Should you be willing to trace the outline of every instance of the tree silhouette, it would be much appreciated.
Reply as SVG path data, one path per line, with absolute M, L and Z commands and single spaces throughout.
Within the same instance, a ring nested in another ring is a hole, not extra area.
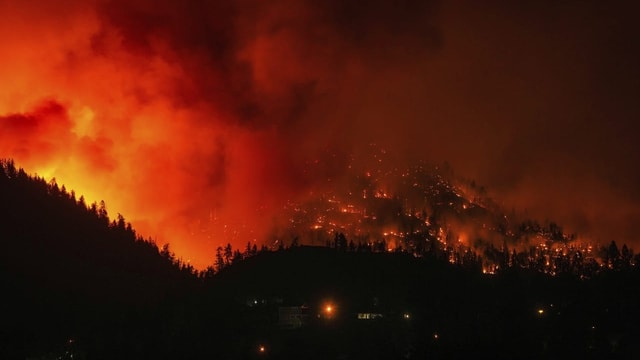
M 233 251 L 232 247 L 230 243 L 229 243 L 225 246 L 223 256 L 225 265 L 230 265 L 233 257 Z
M 218 246 L 216 249 L 215 258 L 215 263 L 214 263 L 216 271 L 220 271 L 225 268 L 226 264 L 225 260 L 223 256 L 223 251 L 222 247 Z
M 170 249 L 170 245 L 171 244 L 167 243 L 163 245 L 160 251 L 160 255 L 164 258 L 172 262 L 175 260 L 175 255 Z
M 628 269 L 631 265 L 633 257 L 633 252 L 628 248 L 626 244 L 623 244 L 623 246 L 621 252 L 621 256 L 620 260 L 621 262 L 621 267 L 625 269 Z
M 619 250 L 615 241 L 612 241 L 609 246 L 606 253 L 607 262 L 609 267 L 614 269 L 618 269 L 620 266 L 621 254 Z

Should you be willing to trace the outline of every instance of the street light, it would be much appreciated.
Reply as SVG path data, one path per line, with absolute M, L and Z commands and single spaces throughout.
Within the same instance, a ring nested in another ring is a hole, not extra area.
M 333 303 L 329 302 L 327 302 L 322 306 L 321 311 L 323 317 L 326 318 L 333 318 L 335 315 L 336 311 L 336 307 Z

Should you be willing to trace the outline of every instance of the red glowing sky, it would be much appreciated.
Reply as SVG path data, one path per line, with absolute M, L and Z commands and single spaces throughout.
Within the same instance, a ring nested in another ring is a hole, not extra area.
M 231 240 L 236 247 L 261 237 L 284 199 L 297 199 L 328 176 L 339 177 L 344 156 L 364 150 L 369 142 L 381 143 L 407 162 L 417 159 L 439 162 L 449 160 L 455 171 L 486 185 L 504 203 L 544 219 L 555 219 L 567 228 L 603 241 L 634 242 L 640 209 L 640 152 L 637 147 L 640 46 L 633 1 L 606 4 L 596 1 L 543 1 L 527 4 L 502 1 L 458 3 L 408 0 L 395 3 L 383 1 L 224 1 L 0 1 L 0 157 L 11 157 L 28 171 L 56 180 L 92 201 L 106 200 L 111 216 L 121 212 L 141 234 L 169 243 L 178 255 L 201 267 L 212 262 L 215 247 Z M 332 153 L 320 175 L 304 172 L 305 162 Z M 215 219 L 215 228 L 205 235 L 200 233 L 200 220 Z M 232 235 L 235 228 L 246 232 L 242 238 Z

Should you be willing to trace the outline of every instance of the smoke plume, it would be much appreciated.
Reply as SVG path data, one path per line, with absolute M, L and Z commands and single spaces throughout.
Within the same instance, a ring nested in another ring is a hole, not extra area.
M 639 153 L 634 144 L 638 112 L 633 94 L 638 94 L 638 48 L 630 3 L 605 8 L 597 2 L 543 2 L 536 6 L 497 1 L 480 4 L 441 4 L 436 1 L 254 1 L 101 0 L 45 2 L 31 0 L 18 2 L 0 1 L 0 79 L 0 157 L 11 157 L 30 172 L 55 179 L 92 201 L 105 200 L 111 216 L 121 212 L 141 234 L 169 243 L 179 256 L 199 267 L 212 263 L 215 247 L 231 242 L 237 248 L 249 241 L 259 242 L 284 202 L 306 196 L 310 191 L 340 177 L 351 155 L 366 151 L 372 141 L 392 151 L 399 167 L 418 158 L 440 162 L 448 159 L 456 171 L 485 184 L 508 205 L 565 223 L 569 230 L 588 233 L 601 240 L 633 240 L 632 225 L 638 214 Z

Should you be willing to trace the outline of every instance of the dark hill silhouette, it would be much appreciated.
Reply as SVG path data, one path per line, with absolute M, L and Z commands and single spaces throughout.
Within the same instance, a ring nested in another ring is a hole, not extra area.
M 161 248 L 137 235 L 120 215 L 110 221 L 103 203 L 88 205 L 56 184 L 27 174 L 9 161 L 0 161 L 0 318 L 0 359 L 306 359 L 535 358 L 639 358 L 636 342 L 640 320 L 640 274 L 635 263 L 595 273 L 591 279 L 583 280 L 569 272 L 554 276 L 530 269 L 513 267 L 487 277 L 476 268 L 454 265 L 434 251 L 418 258 L 406 252 L 351 251 L 343 246 L 329 247 L 294 246 L 277 251 L 255 251 L 238 261 L 226 261 L 215 275 L 212 270 L 200 274 L 174 258 L 168 247 Z M 282 314 L 298 314 L 300 323 L 288 323 Z
M 249 338 L 269 338 L 276 358 L 380 358 L 466 358 L 473 356 L 500 358 L 558 358 L 580 356 L 591 358 L 627 358 L 639 355 L 633 344 L 638 333 L 636 325 L 640 319 L 638 311 L 640 278 L 638 271 L 604 272 L 587 281 L 571 276 L 550 276 L 533 270 L 515 269 L 493 276 L 484 276 L 477 270 L 453 266 L 447 261 L 433 257 L 416 258 L 405 253 L 368 253 L 346 252 L 331 248 L 296 246 L 282 251 L 264 252 L 224 269 L 211 280 L 211 288 L 229 295 L 237 303 L 247 304 L 243 313 L 250 314 L 239 327 L 255 329 Z M 307 306 L 310 313 L 309 325 L 293 332 L 281 331 L 273 326 L 274 318 L 257 316 L 261 311 L 274 315 L 278 307 Z M 330 300 L 337 310 L 331 323 L 321 321 L 323 305 Z M 374 321 L 358 320 L 358 313 L 380 313 L 382 317 Z M 406 313 L 410 321 L 403 318 Z
M 78 199 L 54 182 L 47 183 L 43 179 L 29 176 L 10 161 L 1 161 L 0 169 L 0 284 L 2 288 L 1 307 L 4 314 L 0 331 L 0 358 L 23 357 L 27 355 L 46 355 L 60 346 L 81 342 L 86 349 L 100 351 L 105 347 L 118 348 L 117 341 L 125 343 L 135 338 L 143 347 L 148 340 L 139 333 L 155 326 L 157 313 L 167 307 L 172 297 L 194 286 L 195 278 L 190 269 L 181 267 L 168 252 L 161 253 L 155 244 L 138 236 L 121 216 L 110 223 L 103 203 L 86 206 L 82 198 Z

